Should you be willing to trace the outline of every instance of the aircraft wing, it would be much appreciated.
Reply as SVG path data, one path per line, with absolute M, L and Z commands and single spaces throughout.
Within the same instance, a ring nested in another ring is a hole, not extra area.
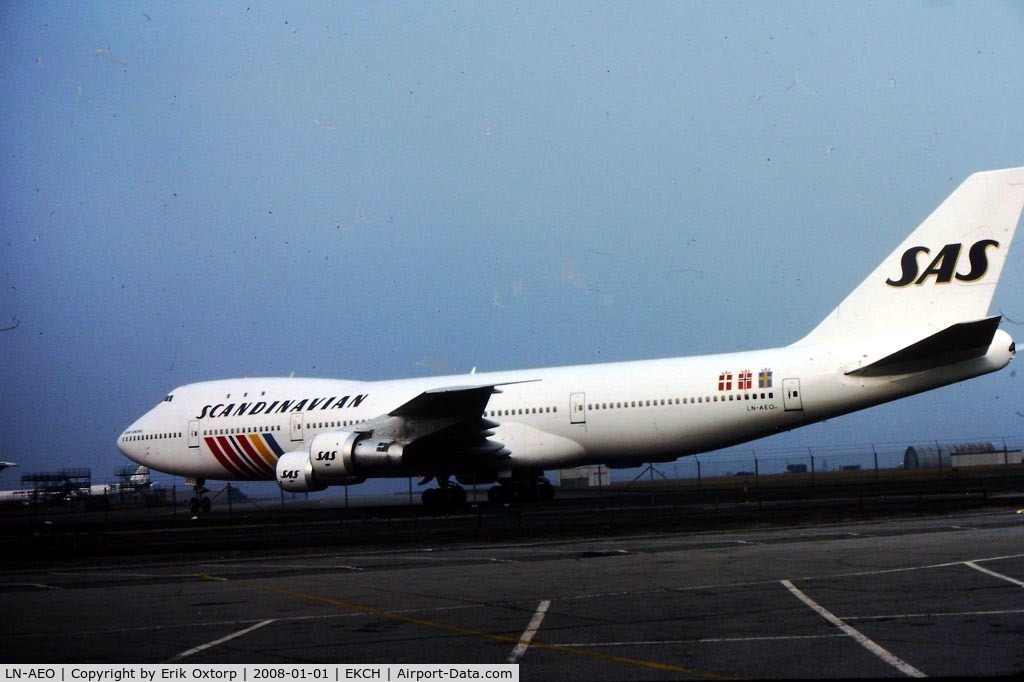
M 492 394 L 501 392 L 499 386 L 521 382 L 513 382 L 441 387 L 425 391 L 385 415 L 357 426 L 372 432 L 375 438 L 392 438 L 405 443 L 404 453 L 408 459 L 428 466 L 441 464 L 456 466 L 461 462 L 467 463 L 482 458 L 502 458 L 510 454 L 503 444 L 492 439 L 494 429 L 499 424 L 484 417 L 485 408 Z
M 474 386 L 448 387 L 428 390 L 390 412 L 388 416 L 418 419 L 459 416 L 472 417 L 481 417 L 491 395 L 500 391 L 494 384 Z

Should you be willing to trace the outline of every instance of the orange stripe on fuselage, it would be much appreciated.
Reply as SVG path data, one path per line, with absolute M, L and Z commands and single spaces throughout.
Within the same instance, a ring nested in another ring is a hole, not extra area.
M 265 474 L 270 474 L 275 473 L 273 469 L 260 455 L 254 447 L 251 441 L 251 437 L 247 435 L 240 435 L 235 437 L 236 440 L 247 456 L 247 461 L 251 462 L 260 470 Z

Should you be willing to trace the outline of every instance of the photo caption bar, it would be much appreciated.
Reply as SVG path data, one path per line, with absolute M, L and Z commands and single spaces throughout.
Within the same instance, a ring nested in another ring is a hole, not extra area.
M 373 680 L 385 682 L 423 682 L 433 680 L 494 680 L 506 682 L 519 682 L 519 664 L 334 664 L 312 665 L 186 664 L 123 664 L 0 665 L 0 681 L 39 682 L 184 682 L 188 681 L 211 682 L 342 682 L 350 680 Z

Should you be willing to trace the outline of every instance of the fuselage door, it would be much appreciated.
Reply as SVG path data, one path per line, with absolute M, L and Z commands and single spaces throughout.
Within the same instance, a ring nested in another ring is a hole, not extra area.
M 586 414 L 585 393 L 572 393 L 570 397 L 570 424 L 586 424 Z
M 198 448 L 200 444 L 199 431 L 200 433 L 200 424 L 199 420 L 190 420 L 188 423 L 188 448 Z
M 785 411 L 803 411 L 802 400 L 800 392 L 800 380 L 797 378 L 789 378 L 782 381 L 784 406 Z
M 304 425 L 303 420 L 304 414 L 301 412 L 296 412 L 291 414 L 290 425 L 291 441 L 302 441 L 304 438 Z

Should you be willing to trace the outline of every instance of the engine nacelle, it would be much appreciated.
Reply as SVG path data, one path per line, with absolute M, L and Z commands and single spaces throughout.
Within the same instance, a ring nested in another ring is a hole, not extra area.
M 290 492 L 310 492 L 324 490 L 328 485 L 317 479 L 313 471 L 308 453 L 301 451 L 284 453 L 279 457 L 276 467 L 276 478 L 279 485 L 283 490 Z
M 403 444 L 390 439 L 374 438 L 367 433 L 339 432 L 332 432 L 316 436 L 311 442 L 309 456 L 313 474 L 318 479 L 332 483 L 336 480 L 399 471 L 402 467 Z

